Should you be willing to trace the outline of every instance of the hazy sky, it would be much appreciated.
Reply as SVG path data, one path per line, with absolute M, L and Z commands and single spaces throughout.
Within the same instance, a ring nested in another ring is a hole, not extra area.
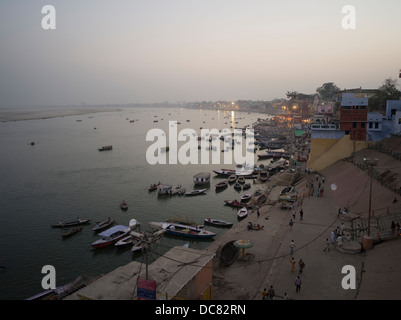
M 279 1 L 257 0 L 93 0 L 77 1 L 0 0 L 0 106 L 89 104 L 213 100 L 270 100 L 284 97 L 289 89 L 311 94 L 324 82 L 333 82 L 341 88 L 378 88 L 387 77 L 398 78 L 398 71 L 401 67 L 401 0 L 351 0 L 347 1 L 327 0 L 283 0 Z M 56 10 L 56 30 L 43 30 L 41 8 L 46 5 L 53 5 Z M 352 4 L 356 10 L 356 30 L 342 29 L 342 7 Z

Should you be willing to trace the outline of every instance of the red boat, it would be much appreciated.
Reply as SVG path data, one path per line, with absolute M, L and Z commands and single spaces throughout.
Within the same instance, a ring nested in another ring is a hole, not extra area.
M 130 228 L 122 225 L 118 225 L 105 230 L 105 231 L 98 234 L 102 238 L 92 243 L 93 248 L 99 248 L 107 246 L 115 243 L 121 239 L 129 235 L 131 230 Z

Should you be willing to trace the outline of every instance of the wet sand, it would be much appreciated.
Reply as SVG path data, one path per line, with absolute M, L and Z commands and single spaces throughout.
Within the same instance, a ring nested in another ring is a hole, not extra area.
M 121 110 L 117 108 L 95 107 L 89 107 L 85 108 L 79 107 L 66 107 L 64 108 L 59 107 L 55 108 L 12 108 L 0 109 L 0 121 L 2 122 L 21 121 L 28 120 L 45 119 L 59 117 L 79 115 L 83 115 L 102 112 L 112 112 Z

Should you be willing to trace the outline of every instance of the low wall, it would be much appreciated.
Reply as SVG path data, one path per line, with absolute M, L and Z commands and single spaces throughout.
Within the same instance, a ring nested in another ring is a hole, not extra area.
M 351 156 L 353 152 L 359 151 L 367 147 L 368 143 L 365 141 L 351 141 L 349 135 L 345 135 L 340 139 L 311 139 L 311 149 L 309 158 L 307 163 L 307 167 L 312 169 L 312 171 L 320 171 L 336 162 L 340 160 Z

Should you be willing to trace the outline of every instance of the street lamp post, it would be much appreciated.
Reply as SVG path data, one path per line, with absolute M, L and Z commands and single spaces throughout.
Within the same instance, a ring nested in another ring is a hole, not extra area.
M 370 182 L 369 201 L 369 209 L 368 222 L 368 226 L 367 237 L 365 234 L 363 241 L 364 249 L 367 250 L 371 249 L 373 244 L 373 239 L 370 234 L 371 210 L 372 190 L 372 170 L 373 166 L 377 165 L 378 159 L 376 158 L 363 158 L 364 163 L 365 163 L 370 166 L 369 167 Z

